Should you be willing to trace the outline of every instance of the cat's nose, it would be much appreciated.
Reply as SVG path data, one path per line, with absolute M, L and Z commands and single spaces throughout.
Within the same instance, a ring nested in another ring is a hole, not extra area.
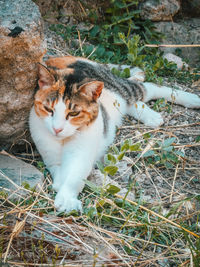
M 63 131 L 63 128 L 53 128 L 53 129 L 57 136 L 57 134 Z

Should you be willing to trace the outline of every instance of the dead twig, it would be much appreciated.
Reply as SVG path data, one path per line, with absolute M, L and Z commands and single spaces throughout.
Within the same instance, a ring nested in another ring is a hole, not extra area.
M 180 44 L 167 44 L 169 45 L 165 44 L 146 44 L 145 47 L 159 47 L 157 48 L 162 47 L 169 47 L 180 48 L 195 47 L 200 47 L 200 44 L 190 44 L 186 45 Z

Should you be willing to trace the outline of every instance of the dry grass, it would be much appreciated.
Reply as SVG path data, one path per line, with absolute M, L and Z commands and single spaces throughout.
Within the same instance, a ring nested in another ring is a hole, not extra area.
M 51 181 L 48 175 L 42 186 L 37 191 L 17 186 L 14 193 L 17 197 L 14 202 L 2 189 L 0 197 L 0 254 L 2 261 L 12 266 L 199 266 L 200 258 L 199 252 L 200 246 L 199 223 L 199 143 L 185 142 L 187 136 L 198 135 L 199 123 L 192 123 L 188 125 L 169 126 L 155 130 L 150 130 L 142 126 L 125 125 L 120 129 L 121 135 L 120 139 L 126 139 L 131 136 L 132 142 L 136 143 L 143 140 L 144 134 L 152 134 L 146 144 L 147 150 L 153 147 L 147 145 L 158 140 L 163 140 L 167 137 L 176 136 L 179 140 L 179 144 L 174 144 L 174 149 L 185 149 L 185 157 L 180 158 L 178 163 L 174 164 L 173 169 L 168 169 L 162 165 L 148 164 L 143 157 L 136 158 L 129 151 L 125 159 L 129 159 L 129 166 L 133 171 L 129 181 L 123 181 L 122 173 L 115 175 L 114 179 L 118 181 L 121 187 L 127 188 L 132 181 L 132 191 L 135 195 L 135 200 L 131 200 L 108 190 L 106 186 L 101 188 L 86 186 L 81 196 L 84 204 L 84 211 L 82 215 L 74 213 L 70 215 L 60 214 L 53 208 L 54 193 L 51 188 Z M 193 158 L 186 154 L 189 150 L 194 150 L 196 154 Z M 148 182 L 140 180 L 143 173 Z M 26 192 L 26 197 L 20 195 L 22 191 Z M 184 134 L 185 139 L 179 139 Z

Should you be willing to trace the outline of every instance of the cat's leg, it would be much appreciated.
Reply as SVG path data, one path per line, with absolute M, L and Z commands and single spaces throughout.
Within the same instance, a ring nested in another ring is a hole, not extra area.
M 180 90 L 176 90 L 169 87 L 163 86 L 159 86 L 155 84 L 147 82 L 143 83 L 143 84 L 145 88 L 145 93 L 146 93 L 144 97 L 144 102 L 148 102 L 149 100 L 163 98 L 167 100 L 168 101 L 176 103 L 189 108 L 200 108 L 200 97 L 194 94 L 186 92 Z
M 55 199 L 55 206 L 59 211 L 63 211 L 68 212 L 72 210 L 82 210 L 81 201 L 77 199 L 78 194 L 80 193 L 84 186 L 85 182 L 91 171 L 95 160 L 94 155 L 94 151 L 95 145 L 88 139 L 87 145 L 79 143 L 75 143 L 73 147 L 73 145 L 65 147 L 63 153 L 62 158 L 63 156 L 60 176 L 62 180 L 62 183 L 59 189 Z M 80 137 L 79 137 L 81 142 L 81 137 Z
M 129 105 L 127 112 L 128 114 L 132 116 L 136 119 L 140 121 L 146 125 L 154 128 L 158 127 L 164 123 L 162 116 L 157 112 L 148 107 L 145 103 L 141 101 L 137 101 L 135 104 L 131 105 Z
M 50 171 L 53 181 L 53 182 L 52 186 L 54 190 L 58 191 L 62 184 L 62 182 L 60 178 L 60 173 L 61 165 L 55 165 L 53 166 L 48 168 L 49 172 Z
M 61 159 L 62 147 L 60 143 L 55 140 L 47 138 L 45 139 L 40 139 L 40 143 L 39 145 L 37 141 L 37 147 L 43 159 L 47 169 L 48 169 L 50 173 L 53 180 L 53 184 L 52 185 L 55 190 L 59 190 L 57 189 L 60 188 L 61 182 L 60 175 L 61 163 Z
M 32 138 L 39 152 L 42 157 L 47 169 L 49 170 L 53 179 L 53 186 L 55 190 L 58 186 L 59 188 L 60 181 L 59 177 L 61 163 L 62 143 L 49 133 L 49 132 L 46 128 L 43 121 L 36 115 L 35 110 L 36 109 L 32 108 L 30 114 L 29 121 L 29 125 L 31 133 Z

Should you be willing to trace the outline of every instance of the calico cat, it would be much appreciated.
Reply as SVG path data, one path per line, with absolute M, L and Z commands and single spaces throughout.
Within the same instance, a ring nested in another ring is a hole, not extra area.
M 94 164 L 105 152 L 107 148 L 114 140 L 116 127 L 120 126 L 123 115 L 128 114 L 132 116 L 146 125 L 153 127 L 157 127 L 163 124 L 163 120 L 160 114 L 149 108 L 145 103 L 152 99 L 157 99 L 163 97 L 169 101 L 173 101 L 186 107 L 193 108 L 200 108 L 200 99 L 197 95 L 177 90 L 176 91 L 164 86 L 160 87 L 151 83 L 138 83 L 132 79 L 123 79 L 113 75 L 106 66 L 88 60 L 83 58 L 78 58 L 71 56 L 56 58 L 51 58 L 46 61 L 46 66 L 39 64 L 39 78 L 38 82 L 39 88 L 35 95 L 34 106 L 31 110 L 30 117 L 30 129 L 32 137 L 43 159 L 53 178 L 53 186 L 57 193 L 55 200 L 55 206 L 58 210 L 68 212 L 74 209 L 82 211 L 81 201 L 77 199 L 79 192 L 83 189 L 85 180 L 89 176 Z

